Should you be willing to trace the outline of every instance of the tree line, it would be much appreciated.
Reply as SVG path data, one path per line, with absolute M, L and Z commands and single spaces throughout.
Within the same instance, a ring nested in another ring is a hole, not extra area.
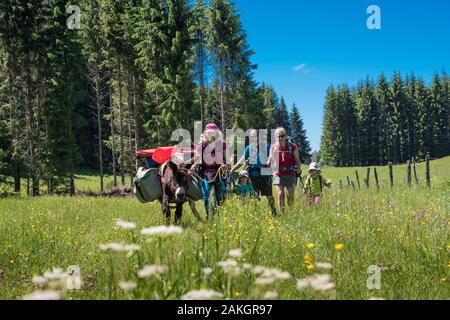
M 410 159 L 423 160 L 428 154 L 432 159 L 450 155 L 450 81 L 445 72 L 441 75 L 435 74 L 430 85 L 426 85 L 423 79 L 411 73 L 404 78 L 399 73 L 395 71 L 390 82 L 385 75 L 381 74 L 376 82 L 368 78 L 352 88 L 345 84 L 336 87 L 330 86 L 327 91 L 326 97 L 320 155 L 322 162 L 337 166 L 384 165 L 389 162 L 398 163 L 404 163 Z
M 254 53 L 251 49 L 237 9 L 229 0 L 198 0 L 194 3 L 184 0 L 82 0 L 73 2 L 81 8 L 81 30 L 71 29 L 67 27 L 67 0 L 9 0 L 0 2 L 0 186 L 11 183 L 16 193 L 22 190 L 22 180 L 26 178 L 28 192 L 32 195 L 61 192 L 75 193 L 75 170 L 80 166 L 99 169 L 101 189 L 105 189 L 103 177 L 106 170 L 114 175 L 114 185 L 125 184 L 127 177 L 132 177 L 139 163 L 135 156 L 135 150 L 169 144 L 172 131 L 177 128 L 193 129 L 193 121 L 217 122 L 223 128 L 273 128 L 284 125 L 303 151 L 303 159 L 309 158 L 310 149 L 298 107 L 289 112 L 283 97 L 279 99 L 274 89 L 269 85 L 257 83 L 254 79 L 255 66 L 250 59 Z

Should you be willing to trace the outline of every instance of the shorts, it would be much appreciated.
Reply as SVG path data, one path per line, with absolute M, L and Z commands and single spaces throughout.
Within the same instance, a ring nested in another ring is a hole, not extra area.
M 273 185 L 280 186 L 290 189 L 295 187 L 297 180 L 296 176 L 292 174 L 285 176 L 273 175 Z
M 273 195 L 272 184 L 272 176 L 251 176 L 250 174 L 250 179 L 252 183 L 254 189 L 257 194 L 263 196 L 271 196 Z

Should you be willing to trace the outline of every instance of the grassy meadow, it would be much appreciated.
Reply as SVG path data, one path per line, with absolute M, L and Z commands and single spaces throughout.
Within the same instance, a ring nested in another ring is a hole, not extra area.
M 134 198 L 41 197 L 37 198 L 15 197 L 0 199 L 0 299 L 18 299 L 44 286 L 36 277 L 55 267 L 65 270 L 70 266 L 79 266 L 82 279 L 81 289 L 72 291 L 60 290 L 64 299 L 180 299 L 193 290 L 212 289 L 218 297 L 234 299 L 368 299 L 372 298 L 393 299 L 450 299 L 450 207 L 450 157 L 431 162 L 431 190 L 425 186 L 425 167 L 423 163 L 417 164 L 419 185 L 406 186 L 406 166 L 394 166 L 395 186 L 390 188 L 387 167 L 377 167 L 381 190 L 376 190 L 372 171 L 369 190 L 364 185 L 365 168 L 358 168 L 362 190 L 347 188 L 347 175 L 355 182 L 355 168 L 323 168 L 323 177 L 333 180 L 333 188 L 324 191 L 323 202 L 316 208 L 307 206 L 298 187 L 295 205 L 287 210 L 285 214 L 272 219 L 265 200 L 245 203 L 231 197 L 213 222 L 205 223 L 196 222 L 187 204 L 181 224 L 182 232 L 163 236 L 141 235 L 141 229 L 165 225 L 159 203 L 141 204 Z M 95 190 L 98 186 L 98 177 L 81 172 L 77 177 L 77 188 Z M 380 273 L 380 288 L 367 288 L 369 266 L 377 266 Z M 318 283 L 313 276 L 328 274 Z M 116 223 L 115 219 L 122 219 L 133 224 Z M 123 244 L 138 244 L 122 250 Z M 339 189 L 339 179 L 343 181 L 343 190 Z M 202 201 L 196 205 L 203 212 Z M 101 246 L 109 243 L 110 250 Z

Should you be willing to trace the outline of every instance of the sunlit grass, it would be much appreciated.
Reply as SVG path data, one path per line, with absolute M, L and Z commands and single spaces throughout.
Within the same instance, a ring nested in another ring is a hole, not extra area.
M 304 196 L 298 191 L 296 204 L 282 216 L 272 219 L 266 201 L 244 204 L 236 199 L 230 199 L 214 222 L 206 224 L 196 222 L 187 205 L 181 224 L 184 232 L 146 242 L 149 237 L 139 234 L 142 228 L 164 225 L 159 203 L 141 204 L 134 198 L 72 198 L 68 197 L 14 198 L 0 200 L 0 299 L 16 299 L 35 290 L 31 278 L 55 267 L 80 266 L 83 280 L 82 290 L 69 292 L 66 299 L 106 299 L 110 298 L 177 299 L 192 290 L 212 289 L 226 298 L 241 299 L 262 299 L 266 293 L 276 291 L 280 299 L 367 299 L 374 296 L 389 299 L 448 299 L 450 250 L 449 225 L 449 202 L 450 157 L 431 162 L 432 189 L 426 188 L 424 180 L 424 164 L 418 164 L 419 185 L 406 186 L 406 166 L 396 166 L 394 171 L 395 187 L 390 189 L 387 167 L 378 168 L 381 190 L 377 191 L 371 174 L 370 189 L 366 189 L 363 182 L 365 171 L 360 167 L 361 190 L 347 189 L 346 175 L 356 183 L 354 168 L 324 168 L 323 175 L 334 182 L 332 190 L 326 190 L 320 206 L 316 208 L 306 206 Z M 245 264 L 277 268 L 290 274 L 290 279 L 278 280 L 267 286 L 257 286 L 256 281 L 258 275 L 242 268 Z M 320 291 L 310 289 L 298 290 L 295 282 L 318 273 L 329 273 L 336 290 Z M 216 263 L 229 259 L 228 251 L 239 247 L 244 255 L 237 259 L 242 272 L 237 276 L 230 276 Z M 114 243 L 138 243 L 143 248 L 129 257 L 123 252 L 100 251 L 99 244 Z M 381 290 L 369 290 L 366 285 L 368 277 L 367 270 L 370 265 L 381 266 Z M 155 278 L 139 278 L 138 273 L 144 266 L 154 264 L 168 266 L 168 271 Z M 78 179 L 76 183 L 94 191 L 98 179 L 85 174 L 86 179 Z M 117 218 L 136 223 L 136 229 L 117 229 L 115 222 Z M 120 281 L 133 281 L 138 287 L 128 294 L 118 286 Z M 329 270 L 319 270 L 317 263 L 330 263 L 333 267 Z M 207 277 L 202 271 L 210 267 L 213 271 Z M 344 182 L 343 190 L 338 190 L 339 178 Z M 196 204 L 202 213 L 202 202 Z

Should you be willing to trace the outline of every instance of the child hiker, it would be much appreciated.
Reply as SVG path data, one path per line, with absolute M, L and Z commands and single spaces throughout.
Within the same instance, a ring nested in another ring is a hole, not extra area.
M 235 186 L 234 189 L 234 193 L 241 198 L 247 199 L 253 196 L 256 196 L 256 193 L 249 178 L 249 174 L 246 170 L 242 170 L 239 174 L 238 182 Z
M 308 205 L 315 205 L 319 204 L 321 194 L 323 190 L 323 186 L 330 188 L 332 184 L 330 180 L 325 180 L 321 174 L 321 170 L 317 163 L 313 162 L 309 165 L 308 176 L 305 182 L 304 193 L 307 193 Z

